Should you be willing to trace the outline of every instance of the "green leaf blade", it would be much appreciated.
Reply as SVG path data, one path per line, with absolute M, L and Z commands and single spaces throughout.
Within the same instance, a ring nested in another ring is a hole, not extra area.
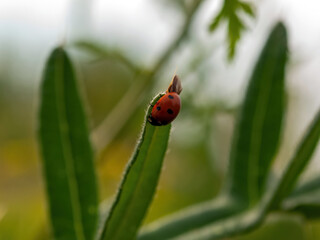
M 230 61 L 234 57 L 236 49 L 236 46 L 241 37 L 241 34 L 245 27 L 241 20 L 240 20 L 239 16 L 234 13 L 229 15 L 228 30 L 229 45 L 228 50 L 228 58 Z
M 181 235 L 172 239 L 177 240 L 195 240 L 193 239 L 202 240 L 223 239 L 227 239 L 233 236 L 238 235 L 242 233 L 248 232 L 258 226 L 262 222 L 264 217 L 263 212 L 258 208 L 260 207 L 256 207 L 247 210 L 243 212 L 233 215 L 230 217 L 214 223 L 205 226 Z
M 220 22 L 222 19 L 223 15 L 223 11 L 221 11 L 214 19 L 211 23 L 209 27 L 209 31 L 211 32 L 215 31 L 220 23 Z
M 238 124 L 237 131 L 234 137 L 233 144 L 233 148 L 231 153 L 230 166 L 229 185 L 227 191 L 246 204 L 253 205 L 259 200 L 263 192 L 267 173 L 269 169 L 271 162 L 277 150 L 280 137 L 282 122 L 284 111 L 284 73 L 287 56 L 287 39 L 285 27 L 280 23 L 275 26 L 271 33 L 259 58 L 250 80 L 247 92 Z
M 320 111 L 319 111 L 313 121 L 309 128 L 309 129 L 297 150 L 294 156 L 288 164 L 278 183 L 275 188 L 274 192 L 270 201 L 269 208 L 273 209 L 279 206 L 284 198 L 288 196 L 294 187 L 299 177 L 307 164 L 310 160 L 313 153 L 316 148 L 319 141 L 320 135 Z
M 224 198 L 218 198 L 216 200 L 198 204 L 199 205 L 192 206 L 179 212 L 170 215 L 154 222 L 148 225 L 143 229 L 139 235 L 138 240 L 154 240 L 171 239 L 178 236 L 182 234 L 202 227 L 208 224 L 225 218 L 240 211 L 240 207 L 230 199 Z
M 309 192 L 305 192 L 302 194 L 295 195 L 291 195 L 283 201 L 280 208 L 285 211 L 293 212 L 297 212 L 301 214 L 302 214 L 309 219 L 314 218 L 320 218 L 320 188 L 317 189 Z
M 255 14 L 253 10 L 253 6 L 249 3 L 245 2 L 239 2 L 239 5 L 245 13 L 247 13 L 249 16 L 254 17 L 255 17 Z
M 251 17 L 255 16 L 253 9 L 250 3 L 243 2 L 239 0 L 235 0 L 229 1 L 230 0 L 225 0 L 221 9 L 215 18 L 214 17 L 209 26 L 209 32 L 214 32 L 224 20 L 227 24 L 227 29 L 228 51 L 228 59 L 231 60 L 234 58 L 236 50 L 237 43 L 238 43 L 245 28 L 244 22 L 241 16 L 242 11 L 243 12 Z
M 150 204 L 154 195 L 159 177 L 165 153 L 167 148 L 171 126 L 171 123 L 165 126 L 157 127 L 150 124 L 147 120 L 152 108 L 152 105 L 163 95 L 159 94 L 153 101 L 147 112 L 145 123 L 142 135 L 125 173 L 115 201 L 111 210 L 100 239 L 111 239 L 115 240 L 119 239 L 134 239 Z
M 317 174 L 313 175 L 315 176 L 310 177 L 297 185 L 297 186 L 294 190 L 290 195 L 289 198 L 292 197 L 292 198 L 302 196 L 309 193 L 320 190 L 320 176 Z
M 61 48 L 57 48 L 53 52 L 48 60 L 44 74 L 42 86 L 40 113 L 40 121 L 39 136 L 43 161 L 43 170 L 46 183 L 50 214 L 54 237 L 59 240 L 70 239 L 82 240 L 87 239 L 93 239 L 96 231 L 98 200 L 92 150 L 89 140 L 89 135 L 85 115 L 77 88 L 75 76 L 71 62 L 65 51 Z

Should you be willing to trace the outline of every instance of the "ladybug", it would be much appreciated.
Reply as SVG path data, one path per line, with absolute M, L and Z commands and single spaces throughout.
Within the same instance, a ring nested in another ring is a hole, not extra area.
M 181 82 L 177 75 L 175 75 L 165 94 L 156 102 L 152 109 L 150 116 L 148 117 L 148 121 L 153 125 L 157 126 L 161 126 L 166 125 L 172 122 L 177 116 L 180 110 L 181 104 L 181 102 L 179 94 L 181 93 L 182 89 Z

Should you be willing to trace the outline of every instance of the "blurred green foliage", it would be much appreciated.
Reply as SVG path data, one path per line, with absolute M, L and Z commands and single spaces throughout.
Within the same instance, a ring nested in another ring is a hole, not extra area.
M 210 31 L 216 30 L 219 25 L 224 19 L 227 23 L 227 37 L 229 45 L 228 57 L 231 59 L 235 56 L 236 46 L 241 37 L 242 32 L 245 28 L 244 20 L 240 17 L 242 13 L 244 13 L 252 17 L 256 16 L 255 15 L 251 3 L 238 0 L 224 0 L 223 6 L 220 11 L 217 15 L 213 20 L 209 27 Z
M 27 58 L 32 64 L 32 68 L 20 69 L 13 67 L 17 57 L 20 60 L 19 49 L 13 49 L 11 55 L 7 51 L 1 54 L 7 60 L 1 65 L 0 78 L 0 180 L 0 240 L 17 239 L 49 239 L 47 208 L 39 163 L 38 148 L 36 142 L 36 110 L 38 106 L 40 71 L 43 67 L 44 61 L 51 49 L 47 48 L 45 53 L 41 52 L 41 61 L 32 61 L 33 55 Z M 199 99 L 199 90 L 195 91 L 184 89 L 182 112 L 174 124 L 173 133 L 156 196 L 144 222 L 147 223 L 187 206 L 210 199 L 216 195 L 221 187 L 225 172 L 221 166 L 221 156 L 213 155 L 212 150 L 208 145 L 212 146 L 214 133 L 222 130 L 223 136 L 215 146 L 218 150 L 229 145 L 228 133 L 232 127 L 225 125 L 223 130 L 216 121 L 220 116 L 232 122 L 237 111 L 237 104 L 231 107 L 226 103 L 216 102 L 203 105 Z M 145 66 L 139 66 L 143 72 L 137 76 L 137 72 L 127 65 L 127 61 L 111 54 L 100 51 L 97 55 L 85 53 L 77 47 L 71 56 L 77 60 L 77 66 L 81 71 L 84 94 L 87 100 L 87 111 L 92 129 L 98 126 L 133 86 L 144 80 Z M 140 131 L 146 107 L 152 94 L 159 91 L 161 84 L 167 84 L 167 74 L 172 75 L 170 65 L 174 64 L 172 58 L 175 52 L 173 51 L 154 78 L 155 86 L 150 87 L 139 105 L 135 107 L 134 112 L 105 149 L 99 150 L 96 165 L 100 186 L 100 200 L 111 198 L 115 193 L 127 161 L 133 149 Z M 275 219 L 268 219 L 259 230 L 233 239 L 282 239 L 286 236 L 296 239 L 314 240 L 320 238 L 319 221 L 308 221 L 295 215 L 288 215 Z M 199 87 L 197 83 L 201 82 L 202 86 L 207 87 L 204 74 L 199 72 L 209 54 L 201 56 L 199 45 L 190 62 L 195 61 L 196 68 L 186 67 L 181 73 L 182 78 L 191 86 Z M 178 45 L 188 49 L 191 45 L 185 35 Z M 25 82 L 19 82 L 16 75 L 11 72 L 20 72 Z M 102 46 L 108 49 L 108 40 Z M 238 29 L 233 36 L 239 36 Z M 2 44 L 6 49 L 10 45 Z M 234 71 L 231 66 L 228 71 Z M 33 74 L 35 68 L 38 74 Z M 212 74 L 212 80 L 217 75 Z

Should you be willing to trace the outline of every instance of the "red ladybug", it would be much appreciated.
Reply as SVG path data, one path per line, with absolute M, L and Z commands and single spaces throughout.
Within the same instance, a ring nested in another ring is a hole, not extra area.
M 166 125 L 172 122 L 177 116 L 180 110 L 181 104 L 180 97 L 179 95 L 182 90 L 181 82 L 179 78 L 175 75 L 172 81 L 167 90 L 165 95 L 160 98 L 153 107 L 150 116 L 149 115 L 148 120 L 152 125 L 159 126 Z

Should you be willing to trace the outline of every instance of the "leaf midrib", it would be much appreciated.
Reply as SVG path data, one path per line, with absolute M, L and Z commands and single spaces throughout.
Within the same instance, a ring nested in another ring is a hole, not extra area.
M 64 103 L 65 98 L 64 91 L 64 83 L 63 85 L 65 71 L 64 64 L 64 56 L 62 52 L 58 52 L 59 55 L 56 59 L 55 66 L 58 66 L 55 71 L 54 80 L 57 94 L 56 101 L 58 113 L 58 117 L 60 124 L 58 124 L 60 132 L 62 150 L 64 157 L 66 165 L 67 174 L 67 179 L 70 191 L 71 204 L 74 221 L 74 227 L 77 239 L 80 240 L 85 240 L 83 227 L 82 224 L 82 220 L 79 196 L 75 170 L 73 164 L 74 160 L 73 160 L 71 143 L 70 142 L 69 133 L 68 122 L 66 114 L 66 109 Z
M 265 116 L 268 108 L 258 107 L 254 115 L 253 119 L 260 119 L 260 121 L 252 121 L 257 124 L 254 125 L 250 140 L 251 143 L 249 149 L 249 161 L 248 159 L 249 167 L 248 175 L 249 177 L 249 182 L 257 183 L 257 185 L 250 184 L 248 195 L 250 203 L 254 203 L 257 198 L 257 191 L 256 186 L 258 186 L 258 182 L 260 171 L 258 164 L 260 158 L 261 148 L 261 143 L 262 139 L 263 131 L 257 131 L 253 129 L 263 128 L 265 121 L 266 121 Z M 258 102 L 257 106 L 263 106 L 264 103 L 269 103 L 270 96 L 270 92 L 274 79 L 273 80 L 274 71 L 267 71 L 271 77 L 273 81 L 267 81 L 267 85 L 266 90 L 262 91 L 263 95 L 260 95 L 264 97 L 258 97 Z M 259 139 L 255 143 L 254 139 Z M 254 160 L 258 161 L 255 165 Z M 272 65 L 275 66 L 275 60 Z M 272 66 L 270 69 L 274 69 Z M 260 112 L 259 109 L 263 109 Z M 257 155 L 257 158 L 253 157 Z

